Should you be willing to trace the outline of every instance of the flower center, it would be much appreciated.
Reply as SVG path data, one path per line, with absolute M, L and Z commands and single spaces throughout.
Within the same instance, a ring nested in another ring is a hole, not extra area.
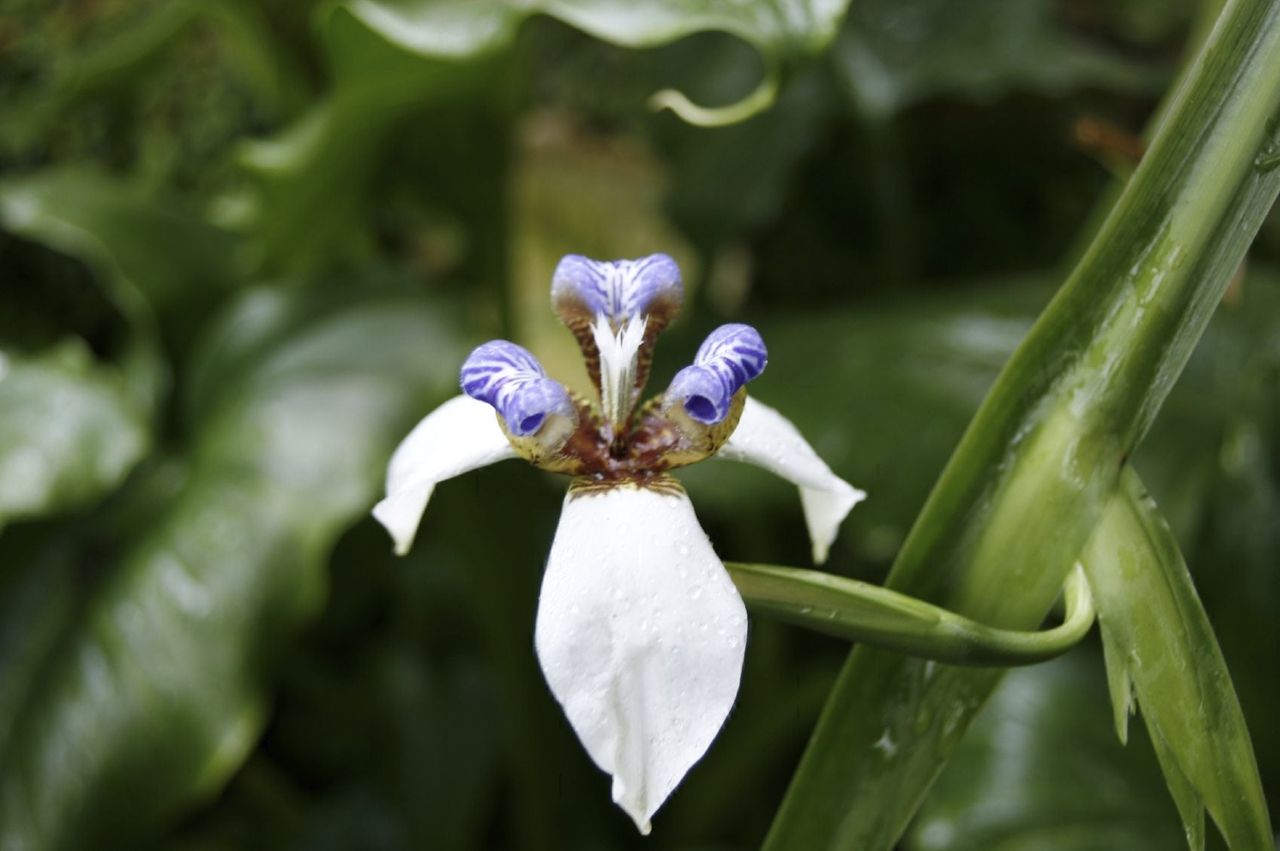
M 636 382 L 640 350 L 644 341 L 647 318 L 643 316 L 623 320 L 616 332 L 606 316 L 600 312 L 590 328 L 600 357 L 600 391 L 602 414 L 615 435 L 622 435 L 627 430 L 637 391 Z

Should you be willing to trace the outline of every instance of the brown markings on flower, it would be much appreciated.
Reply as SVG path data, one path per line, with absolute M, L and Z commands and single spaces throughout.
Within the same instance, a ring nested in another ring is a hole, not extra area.
M 513 444 L 524 458 L 541 469 L 591 480 L 605 486 L 635 483 L 646 485 L 673 469 L 699 462 L 715 454 L 737 427 L 747 395 L 744 388 L 736 394 L 728 416 L 720 424 L 706 425 L 690 420 L 679 406 L 666 407 L 662 395 L 651 399 L 633 417 L 630 427 L 616 435 L 587 402 L 576 395 L 572 397 L 578 409 L 578 425 L 555 451 L 548 451 L 533 437 L 512 439 Z
M 653 298 L 642 315 L 646 322 L 643 340 L 637 354 L 636 375 L 631 402 L 633 408 L 648 379 L 657 338 L 678 314 L 682 304 L 682 295 L 678 292 L 664 292 Z M 591 328 L 597 317 L 581 298 L 572 293 L 563 293 L 553 303 L 554 311 L 574 337 L 583 355 L 589 377 L 598 394 L 600 390 L 600 357 Z M 610 322 L 611 330 L 616 334 L 621 327 Z M 641 317 L 637 316 L 633 321 L 640 321 Z
M 644 489 L 671 496 L 679 496 L 685 493 L 683 485 L 670 474 L 656 473 L 648 476 L 622 480 L 608 480 L 591 477 L 577 477 L 571 482 L 568 493 L 570 499 L 602 493 L 622 488 L 631 488 Z

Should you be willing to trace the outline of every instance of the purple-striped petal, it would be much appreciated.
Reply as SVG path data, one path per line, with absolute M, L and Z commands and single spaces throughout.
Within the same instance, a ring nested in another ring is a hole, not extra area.
M 540 363 L 529 351 L 509 341 L 496 340 L 478 346 L 466 360 L 460 372 L 460 386 L 467 395 L 491 405 L 502 415 L 512 436 L 525 437 L 539 430 L 548 415 L 555 413 L 570 417 L 575 416 L 575 409 L 565 388 L 547 376 Z
M 668 401 L 680 401 L 692 419 L 705 424 L 720 423 L 728 415 L 734 394 L 744 385 L 762 373 L 767 363 L 767 350 L 759 332 L 746 324 L 727 324 L 713 331 L 700 347 L 693 364 L 677 373 L 666 393 Z
M 569 322 L 568 315 L 585 311 L 588 319 L 604 314 L 614 326 L 631 319 L 657 311 L 664 314 L 663 325 L 678 311 L 683 295 L 683 284 L 678 266 L 669 255 L 658 253 L 632 260 L 597 261 L 580 255 L 567 255 L 558 264 L 552 280 L 552 302 L 558 313 Z

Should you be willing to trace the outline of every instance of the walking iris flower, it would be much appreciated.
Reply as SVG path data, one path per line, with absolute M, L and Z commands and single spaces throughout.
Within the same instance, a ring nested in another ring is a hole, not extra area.
M 816 563 L 823 562 L 841 521 L 864 494 L 836 476 L 784 416 L 747 396 L 745 385 L 764 370 L 768 354 L 759 333 L 748 325 L 732 324 L 715 329 L 663 393 L 639 405 L 657 337 L 681 307 L 683 291 L 679 270 L 670 256 L 656 254 L 641 259 L 601 262 L 570 254 L 557 265 L 551 292 L 553 308 L 580 344 L 598 399 L 585 400 L 549 377 L 532 354 L 514 343 L 494 340 L 475 349 L 461 368 L 462 395 L 447 401 L 418 424 L 397 449 L 389 465 L 386 496 L 372 511 L 393 537 L 397 554 L 408 551 L 435 484 L 470 470 L 518 455 L 539 468 L 572 476 L 544 575 L 535 632 L 536 651 L 548 683 L 593 761 L 613 777 L 613 798 L 647 834 L 651 816 L 710 745 L 730 711 L 739 687 L 747 629 L 745 606 L 671 471 L 715 456 L 757 464 L 798 485 Z

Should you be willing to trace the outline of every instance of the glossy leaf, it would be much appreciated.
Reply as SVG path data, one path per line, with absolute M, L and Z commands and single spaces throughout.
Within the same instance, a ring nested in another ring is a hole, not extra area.
M 405 50 L 428 58 L 453 60 L 502 49 L 512 38 L 521 21 L 535 12 L 549 15 L 604 41 L 626 47 L 653 47 L 713 29 L 740 37 L 760 51 L 766 63 L 765 77 L 758 87 L 733 105 L 709 108 L 693 104 L 684 94 L 670 89 L 654 94 L 652 106 L 670 108 L 692 123 L 710 126 L 732 123 L 749 117 L 772 105 L 778 86 L 778 66 L 783 62 L 822 50 L 834 35 L 849 0 L 774 0 L 747 4 L 715 0 L 545 0 L 517 5 L 496 0 L 352 0 L 341 5 L 339 14 L 349 14 L 371 30 Z
M 1178 88 L 1144 159 L 1069 280 L 1020 347 L 971 424 L 897 559 L 887 584 L 996 626 L 1027 627 L 1042 618 L 1060 582 L 1083 548 L 1118 483 L 1119 471 L 1157 413 L 1280 188 L 1280 174 L 1254 168 L 1258 153 L 1273 146 L 1271 117 L 1280 106 L 1280 6 L 1236 1 L 1226 6 L 1221 20 Z M 770 848 L 891 848 L 968 722 L 1000 679 L 997 673 L 946 669 L 926 680 L 923 663 L 859 647 L 847 663 L 765 847 Z M 875 743 L 886 730 L 903 744 L 890 765 L 873 761 Z M 919 715 L 946 721 L 915 728 Z
M 246 140 L 237 149 L 237 160 L 248 179 L 245 187 L 221 199 L 216 211 L 221 223 L 251 236 L 249 264 L 274 271 L 282 268 L 312 271 L 335 258 L 366 257 L 371 238 L 367 230 L 369 196 L 391 136 L 409 117 L 483 91 L 480 84 L 492 78 L 493 68 L 479 56 L 470 64 L 420 55 L 388 41 L 339 8 L 321 17 L 318 28 L 333 77 L 332 89 L 299 119 L 269 138 Z
M 766 3 L 736 3 L 725 0 L 547 0 L 518 4 L 497 0 L 354 0 L 324 8 L 317 19 L 334 80 L 333 92 L 306 115 L 276 136 L 244 145 L 239 158 L 255 186 L 223 204 L 227 224 L 258 233 L 258 261 L 268 267 L 312 267 L 337 248 L 358 253 L 364 237 L 360 232 L 366 188 L 393 131 L 411 116 L 484 90 L 479 84 L 504 72 L 491 61 L 509 48 L 522 21 L 536 12 L 553 16 L 600 39 L 626 47 L 652 47 L 708 30 L 723 30 L 744 39 L 763 53 L 771 68 L 760 89 L 745 99 L 752 112 L 771 104 L 777 62 L 820 50 L 834 35 L 848 0 L 772 0 Z M 677 93 L 667 93 L 665 102 L 715 123 L 737 117 L 742 105 L 727 107 L 724 115 L 695 107 Z
M 0 223 L 9 230 L 82 261 L 90 270 L 127 327 L 127 341 L 118 358 L 132 402 L 150 418 L 159 407 L 171 377 L 161 349 L 183 353 L 206 311 L 239 282 L 234 263 L 236 244 L 232 236 L 213 227 L 176 204 L 157 199 L 139 185 L 92 168 L 68 167 L 38 172 L 0 182 Z
M 69 166 L 0 181 L 0 220 L 5 228 L 82 260 L 94 268 L 127 317 L 136 321 L 151 308 L 162 312 L 195 291 L 205 300 L 229 288 L 234 279 L 234 240 L 173 203 L 154 198 L 145 188 L 95 169 Z
M 1204 848 L 1203 812 L 1207 808 L 1233 849 L 1265 848 L 1271 837 L 1267 808 L 1247 727 L 1222 654 L 1171 532 L 1134 473 L 1124 476 L 1123 489 L 1108 507 L 1082 558 L 1090 584 L 1096 591 L 1118 734 L 1123 742 L 1132 705 L 1130 684 L 1159 756 L 1193 849 Z
M 6 531 L 0 542 L 0 552 L 4 557 L 0 578 L 0 758 L 5 752 L 14 722 L 33 684 L 37 682 L 50 655 L 56 647 L 61 635 L 76 614 L 76 578 L 73 548 L 64 540 L 42 541 L 39 534 L 24 535 L 25 529 L 18 527 Z
M 1111 735 L 1102 676 L 1095 646 L 1042 666 L 1014 671 L 1006 676 L 964 738 L 924 804 L 903 845 L 910 851 L 1091 851 L 1102 848 L 1141 851 L 1166 851 L 1181 842 L 1175 814 L 1160 789 L 1159 771 L 1150 746 L 1142 736 L 1122 748 Z M 885 740 L 880 759 L 892 760 L 892 741 Z
M 0 760 L 6 767 L 0 794 L 0 847 L 64 848 L 78 837 L 93 836 L 104 845 L 129 846 L 149 837 L 195 801 L 209 798 L 240 764 L 263 726 L 273 670 L 300 624 L 313 614 L 324 593 L 324 558 L 340 530 L 373 501 L 390 447 L 412 420 L 451 384 L 458 351 L 447 325 L 419 304 L 399 298 L 376 298 L 334 305 L 258 351 L 253 361 L 221 387 L 217 402 L 194 423 L 184 482 L 177 495 L 151 507 L 153 522 L 123 549 L 23 701 Z M 253 299 L 226 318 L 224 327 L 252 321 Z M 205 354 L 211 373 L 221 353 L 215 343 Z
M 0 353 L 0 528 L 10 521 L 83 506 L 114 489 L 146 451 L 151 437 L 143 414 L 131 398 L 121 375 L 116 370 L 95 364 L 89 352 L 78 342 L 70 342 L 37 357 Z
M 345 5 L 351 12 L 391 39 L 417 51 L 437 55 L 463 56 L 500 46 L 510 34 L 505 27 L 537 11 L 553 16 L 604 40 L 631 47 L 653 46 L 708 28 L 730 32 L 766 50 L 780 51 L 818 48 L 833 35 L 845 7 L 843 0 L 774 0 L 753 5 L 717 0 L 544 0 L 516 7 L 501 0 L 399 0 L 353 0 Z
M 1095 85 L 1130 91 L 1150 91 L 1164 84 L 1163 76 L 1074 34 L 1059 20 L 1060 12 L 1050 0 L 981 0 L 958 5 L 941 0 L 866 0 L 853 5 L 833 49 L 836 68 L 853 102 L 866 117 L 882 120 L 930 96 L 961 94 L 977 99 L 990 99 L 1021 88 L 1058 93 L 1072 88 Z

